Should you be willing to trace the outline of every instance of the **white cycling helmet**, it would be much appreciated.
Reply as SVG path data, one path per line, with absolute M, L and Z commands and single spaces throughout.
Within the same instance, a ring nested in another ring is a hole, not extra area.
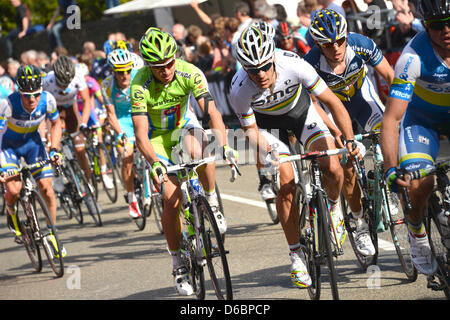
M 236 56 L 243 67 L 253 67 L 261 64 L 271 58 L 272 58 L 275 50 L 275 44 L 273 39 L 275 34 L 275 29 L 267 23 L 263 21 L 259 21 L 252 24 L 243 31 L 238 41 L 236 48 Z
M 127 71 L 132 69 L 134 65 L 134 58 L 131 53 L 127 50 L 121 49 L 115 49 L 108 54 L 107 59 L 108 64 L 112 67 L 113 71 Z

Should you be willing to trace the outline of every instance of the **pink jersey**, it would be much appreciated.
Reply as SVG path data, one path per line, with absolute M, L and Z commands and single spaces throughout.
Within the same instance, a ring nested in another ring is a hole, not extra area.
M 93 78 L 89 76 L 86 76 L 86 83 L 89 91 L 89 95 L 92 99 L 92 96 L 96 94 L 96 92 L 100 92 L 101 89 L 99 83 Z M 80 112 L 82 111 L 83 107 L 83 101 L 79 92 L 78 91 L 77 97 L 78 107 Z M 93 109 L 94 108 L 94 104 L 90 107 Z

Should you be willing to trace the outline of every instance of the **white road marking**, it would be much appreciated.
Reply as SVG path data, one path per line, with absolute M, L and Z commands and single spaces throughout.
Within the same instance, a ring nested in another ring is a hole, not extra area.
M 221 193 L 221 197 L 222 199 L 240 203 L 250 205 L 257 207 L 266 209 L 266 203 L 262 201 L 254 200 L 242 197 L 225 194 Z M 395 247 L 393 243 L 382 239 L 378 238 L 378 245 L 379 249 L 381 249 L 385 251 L 395 251 Z

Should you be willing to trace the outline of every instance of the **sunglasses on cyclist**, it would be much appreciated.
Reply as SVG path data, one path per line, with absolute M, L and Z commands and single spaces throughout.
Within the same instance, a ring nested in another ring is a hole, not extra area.
M 130 70 L 120 71 L 114 71 L 116 74 L 121 75 L 126 75 L 131 74 L 131 68 Z
M 257 68 L 245 68 L 246 71 L 251 74 L 255 75 L 259 74 L 260 71 L 266 72 L 272 67 L 273 63 L 272 61 L 271 61 Z
M 175 61 L 175 60 L 174 56 L 173 58 L 164 63 L 158 64 L 153 64 L 146 62 L 145 64 L 150 67 L 153 68 L 159 69 L 170 68 L 174 65 Z
M 342 46 L 345 42 L 346 41 L 346 37 L 342 37 L 344 38 L 341 38 L 335 42 L 329 42 L 321 44 L 322 47 L 325 48 L 330 49 L 328 48 L 333 48 L 335 43 L 339 46 L 338 47 Z
M 425 24 L 431 29 L 438 31 L 442 31 L 445 27 L 446 26 L 450 28 L 450 17 L 447 17 L 447 18 L 435 20 L 431 20 L 425 21 Z
M 31 92 L 33 93 L 27 92 L 20 92 L 20 94 L 24 97 L 28 99 L 29 99 L 33 98 L 31 97 L 38 98 L 41 94 L 40 90 L 39 92 Z

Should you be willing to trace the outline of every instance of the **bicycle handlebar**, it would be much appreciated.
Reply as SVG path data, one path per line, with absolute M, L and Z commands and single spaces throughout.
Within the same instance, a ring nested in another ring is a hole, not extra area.
M 315 151 L 302 154 L 294 155 L 280 158 L 280 163 L 282 163 L 300 160 L 311 160 L 327 156 L 330 156 L 342 154 L 347 154 L 349 149 L 345 148 L 340 148 L 342 149 L 332 149 L 321 151 Z
M 441 169 L 448 171 L 450 168 L 450 160 L 445 160 L 437 163 L 433 166 L 428 167 L 423 169 L 420 169 L 406 173 L 410 176 L 411 181 L 412 180 L 417 180 L 432 174 L 438 170 Z

